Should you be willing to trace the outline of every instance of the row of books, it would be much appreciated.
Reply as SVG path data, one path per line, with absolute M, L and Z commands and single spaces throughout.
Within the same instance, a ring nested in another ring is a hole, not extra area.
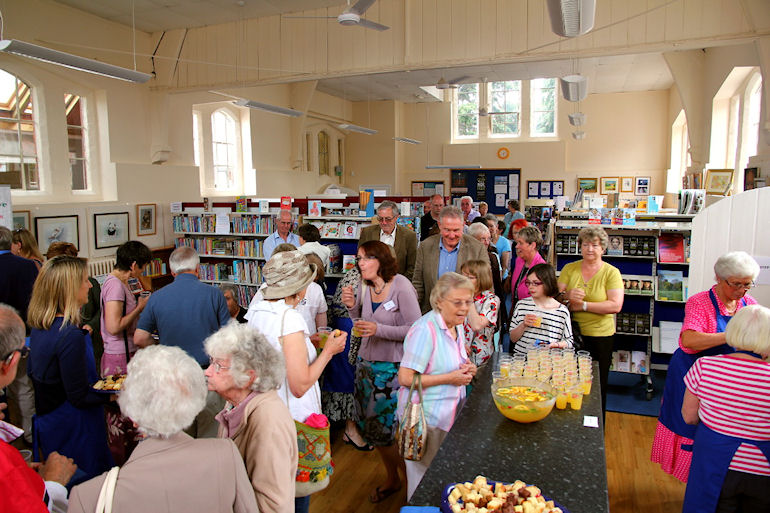
M 229 233 L 238 234 L 269 234 L 276 230 L 275 221 L 272 216 L 250 215 L 244 215 L 229 216 Z M 174 215 L 172 218 L 172 226 L 175 232 L 194 232 L 211 233 L 216 232 L 216 214 L 189 214 L 187 215 Z
M 635 351 L 619 350 L 614 352 L 613 352 L 611 365 L 610 369 L 615 371 L 642 374 L 648 374 L 649 364 L 647 353 L 643 351 Z
M 636 209 L 630 208 L 590 208 L 588 212 L 588 224 L 619 225 L 636 225 Z
M 147 276 L 149 277 L 163 275 L 167 274 L 167 270 L 166 263 L 160 258 L 153 258 L 148 264 L 143 272 L 143 276 Z
M 623 275 L 624 294 L 633 295 L 643 295 L 650 296 L 654 295 L 654 281 L 652 276 L 645 276 Z
M 317 227 L 322 238 L 338 238 L 355 239 L 359 237 L 360 230 L 361 226 L 366 226 L 369 222 L 361 223 L 354 221 L 348 221 L 344 222 L 336 221 L 313 221 L 310 223 Z
M 258 261 L 248 260 L 233 260 L 232 262 L 224 263 L 200 263 L 199 270 L 200 279 L 208 281 L 229 281 L 238 283 L 257 284 L 262 282 L 261 268 Z
M 703 208 L 705 201 L 706 191 L 701 189 L 682 189 L 679 194 L 678 214 L 696 214 Z
M 609 243 L 607 249 L 607 256 L 655 256 L 655 250 L 656 238 L 644 236 L 625 236 L 613 235 L 609 237 Z M 557 253 L 568 254 L 580 254 L 580 249 L 578 245 L 578 236 L 569 234 L 561 234 L 556 236 L 555 249 Z
M 175 240 L 175 247 L 187 246 L 193 248 L 201 255 L 215 255 L 230 256 L 253 257 L 262 257 L 262 245 L 263 241 L 252 239 L 229 239 L 202 237 L 190 238 L 180 237 Z
M 649 335 L 651 332 L 651 315 L 648 313 L 629 313 L 621 312 L 616 315 L 616 331 L 621 333 L 645 335 Z

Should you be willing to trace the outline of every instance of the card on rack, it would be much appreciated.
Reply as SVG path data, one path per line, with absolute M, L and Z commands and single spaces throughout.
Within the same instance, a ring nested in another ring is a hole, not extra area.
M 308 216 L 312 217 L 316 217 L 321 216 L 322 209 L 320 200 L 308 200 Z
M 336 238 L 340 237 L 340 222 L 326 222 L 323 226 L 323 230 L 321 236 L 325 238 Z
M 345 238 L 358 238 L 357 222 L 345 222 L 342 226 L 342 232 L 341 236 Z
M 269 214 L 269 201 L 267 200 L 260 200 L 259 203 L 259 213 L 262 214 Z
M 658 261 L 662 263 L 684 263 L 685 261 L 684 235 L 677 233 L 662 233 L 658 238 Z
M 659 269 L 658 272 L 657 299 L 663 301 L 684 301 L 683 271 L 679 271 Z

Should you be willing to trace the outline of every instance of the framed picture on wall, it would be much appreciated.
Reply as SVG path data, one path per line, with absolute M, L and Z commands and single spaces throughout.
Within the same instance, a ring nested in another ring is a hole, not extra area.
M 608 194 L 615 193 L 619 192 L 619 177 L 602 177 L 600 180 L 600 194 Z
M 693 187 L 691 188 L 698 189 L 702 189 L 703 187 L 702 178 L 702 174 L 700 173 L 696 173 L 691 175 L 693 178 Z
M 620 185 L 620 193 L 632 193 L 634 190 L 634 177 L 622 177 Z
M 552 184 L 552 196 L 557 197 L 555 196 L 560 196 L 564 195 L 564 181 L 553 181 Z
M 583 189 L 584 192 L 589 193 L 594 193 L 598 191 L 598 178 L 578 178 L 578 184 L 577 182 L 578 189 Z
M 528 193 L 527 198 L 538 198 L 540 190 L 540 181 L 528 181 L 527 183 L 528 189 Z
M 552 182 L 548 181 L 543 181 L 545 182 L 540 182 L 540 197 L 550 197 L 551 195 L 551 188 Z
M 129 240 L 129 215 L 127 211 L 120 213 L 106 213 L 94 214 L 94 232 L 95 248 L 99 249 L 119 246 Z
M 143 236 L 152 235 L 156 234 L 156 204 L 139 204 L 136 206 L 137 212 L 136 216 L 137 228 L 137 236 Z
M 14 230 L 23 229 L 30 230 L 31 222 L 30 224 L 31 215 L 30 211 L 12 211 L 12 222 Z
M 650 192 L 650 177 L 635 177 L 635 183 L 634 194 L 638 196 L 647 196 Z
M 726 195 L 729 191 L 731 186 L 734 170 L 730 169 L 708 169 L 706 177 L 705 188 L 707 194 Z
M 79 251 L 79 242 L 78 219 L 78 215 L 72 215 L 68 216 L 57 216 L 35 217 L 35 233 L 41 253 L 45 255 L 51 243 L 58 242 L 68 242 L 74 244 Z
M 755 188 L 755 180 L 758 175 L 758 170 L 757 166 L 752 168 L 745 168 L 744 173 L 744 191 L 751 190 Z M 14 211 L 14 219 L 16 214 Z

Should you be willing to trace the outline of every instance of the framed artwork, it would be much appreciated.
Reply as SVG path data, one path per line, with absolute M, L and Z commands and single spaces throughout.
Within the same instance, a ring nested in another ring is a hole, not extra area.
M 650 191 L 650 177 L 636 177 L 635 180 L 634 194 L 638 196 L 644 196 L 649 195 Z
M 129 215 L 127 211 L 120 213 L 104 213 L 94 214 L 95 249 L 99 249 L 119 246 L 129 240 Z
M 555 196 L 560 196 L 564 195 L 564 181 L 553 181 L 552 184 L 552 195 Z
M 728 193 L 731 186 L 734 170 L 730 169 L 709 169 L 707 172 L 705 184 L 706 193 L 709 194 L 725 195 Z
M 543 181 L 545 182 L 540 182 L 540 197 L 550 197 L 551 195 L 551 182 L 547 181 Z
M 600 180 L 600 194 L 604 194 L 619 193 L 619 183 L 620 179 L 617 177 L 601 177 Z
M 530 198 L 535 198 L 539 197 L 539 190 L 540 182 L 536 181 L 528 181 L 527 183 L 528 189 L 528 193 L 527 197 Z
M 754 167 L 752 168 L 745 168 L 744 173 L 744 191 L 754 189 L 755 187 L 755 179 L 759 176 L 758 168 Z M 14 225 L 15 223 L 15 218 L 16 214 L 14 211 Z
M 634 177 L 621 177 L 620 192 L 625 193 L 632 193 L 634 190 Z
M 79 251 L 79 238 L 78 215 L 69 215 L 67 216 L 57 216 L 35 217 L 35 234 L 38 242 L 38 246 L 42 254 L 46 254 L 51 243 L 58 242 L 68 242 L 74 244 Z
M 583 189 L 584 192 L 589 193 L 593 193 L 597 192 L 598 188 L 598 178 L 578 178 L 578 189 Z
M 136 207 L 137 211 L 136 215 L 137 229 L 137 236 L 143 236 L 152 235 L 156 234 L 156 204 L 138 204 Z
M 12 211 L 12 222 L 14 230 L 23 229 L 30 230 L 31 224 L 31 215 L 30 211 Z

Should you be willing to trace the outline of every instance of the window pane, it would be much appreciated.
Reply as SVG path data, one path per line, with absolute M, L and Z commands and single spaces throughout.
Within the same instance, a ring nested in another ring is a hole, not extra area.
M 552 134 L 554 131 L 554 117 L 552 112 L 538 112 L 533 114 L 533 128 L 532 130 L 533 134 Z
M 194 158 L 194 162 L 196 166 L 200 166 L 200 151 L 199 128 L 199 121 L 197 113 L 193 113 L 193 142 Z
M 478 136 L 479 89 L 478 84 L 463 84 L 458 88 L 457 95 L 457 135 L 460 137 L 471 137 Z
M 0 162 L 6 165 L 0 166 L 0 172 L 15 172 L 20 174 L 20 182 L 22 187 L 35 190 L 39 188 L 39 183 L 37 173 L 37 162 L 32 103 L 32 95 L 29 86 L 10 73 L 0 69 L 0 127 Z M 32 177 L 26 174 L 32 172 Z M 21 165 L 24 161 L 28 165 Z
M 330 175 L 329 143 L 329 137 L 327 133 L 321 130 L 318 135 L 318 153 L 319 175 Z
M 555 135 L 556 86 L 556 82 L 554 78 L 532 80 L 531 85 L 530 116 L 531 119 L 530 130 L 531 135 Z
M 234 179 L 236 164 L 236 154 L 237 150 L 236 143 L 236 123 L 232 116 L 222 111 L 217 111 L 211 115 L 212 129 L 212 150 L 214 169 L 215 188 L 220 189 L 232 189 L 235 185 Z
M 83 190 L 87 188 L 87 184 L 85 182 L 84 168 L 83 164 L 84 164 L 83 160 L 77 159 L 70 159 L 70 164 L 72 180 L 72 190 Z
M 500 135 L 503 134 L 507 135 L 518 136 L 520 132 L 519 119 L 519 114 L 493 114 L 489 117 L 491 118 L 492 133 Z
M 83 107 L 84 103 L 78 95 L 68 94 L 64 94 L 64 100 L 68 145 L 70 168 L 71 170 L 72 190 L 88 190 L 88 182 L 86 158 L 86 132 L 83 122 Z

